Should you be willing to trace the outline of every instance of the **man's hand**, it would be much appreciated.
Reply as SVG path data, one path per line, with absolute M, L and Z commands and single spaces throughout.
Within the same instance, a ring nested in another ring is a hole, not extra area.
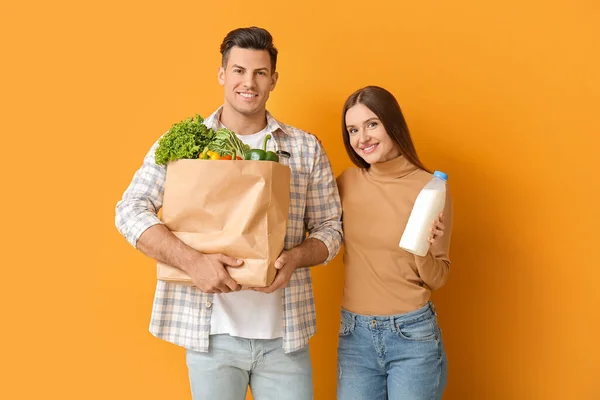
M 275 278 L 270 286 L 262 288 L 252 288 L 250 289 L 264 293 L 272 293 L 277 290 L 287 286 L 296 268 L 299 268 L 299 262 L 294 256 L 293 252 L 284 250 L 275 262 L 275 267 L 277 270 Z
M 231 277 L 225 267 L 239 267 L 243 265 L 243 261 L 221 254 L 207 254 L 201 253 L 187 245 L 178 238 L 163 224 L 157 224 L 147 229 L 140 237 L 136 247 L 146 255 L 168 265 L 176 266 L 188 274 L 191 278 L 194 285 L 200 290 L 206 293 L 226 293 L 242 289 Z
M 184 270 L 191 278 L 194 285 L 203 292 L 208 293 L 227 293 L 240 290 L 241 286 L 230 276 L 225 267 L 240 267 L 243 263 L 241 260 L 221 254 L 202 254 L 192 263 L 186 266 Z

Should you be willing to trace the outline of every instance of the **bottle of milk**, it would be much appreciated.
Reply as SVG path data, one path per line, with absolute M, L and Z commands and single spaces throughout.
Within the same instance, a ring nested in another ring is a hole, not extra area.
M 430 244 L 428 240 L 433 223 L 444 209 L 446 193 L 446 183 L 448 175 L 440 171 L 435 171 L 433 177 L 425 186 L 421 191 L 416 199 L 407 224 L 399 244 L 399 247 L 411 253 L 421 256 L 425 256 L 429 250 Z

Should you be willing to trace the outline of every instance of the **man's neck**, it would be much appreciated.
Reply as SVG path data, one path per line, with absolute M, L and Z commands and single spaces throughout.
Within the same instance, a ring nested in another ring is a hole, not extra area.
M 221 123 L 229 129 L 239 135 L 248 135 L 256 133 L 264 129 L 267 125 L 266 116 L 266 111 L 252 115 L 245 115 L 238 112 L 233 109 L 226 104 L 225 103 L 220 118 Z

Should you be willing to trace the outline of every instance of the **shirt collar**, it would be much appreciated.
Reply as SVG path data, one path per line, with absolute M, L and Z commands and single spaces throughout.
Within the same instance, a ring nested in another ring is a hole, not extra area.
M 279 130 L 285 134 L 289 134 L 288 133 L 283 124 L 278 121 L 267 111 L 266 113 L 267 123 L 267 133 L 273 133 Z M 204 125 L 214 130 L 218 130 L 220 117 L 224 106 L 221 106 L 211 115 L 204 119 Z

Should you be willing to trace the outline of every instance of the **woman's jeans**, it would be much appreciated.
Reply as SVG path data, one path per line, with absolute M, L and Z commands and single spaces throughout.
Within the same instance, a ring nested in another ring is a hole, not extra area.
M 429 303 L 420 309 L 408 313 L 391 316 L 370 316 L 355 314 L 342 309 L 338 350 L 338 373 L 337 396 L 339 400 L 424 400 L 441 399 L 447 380 L 447 360 L 433 304 Z

